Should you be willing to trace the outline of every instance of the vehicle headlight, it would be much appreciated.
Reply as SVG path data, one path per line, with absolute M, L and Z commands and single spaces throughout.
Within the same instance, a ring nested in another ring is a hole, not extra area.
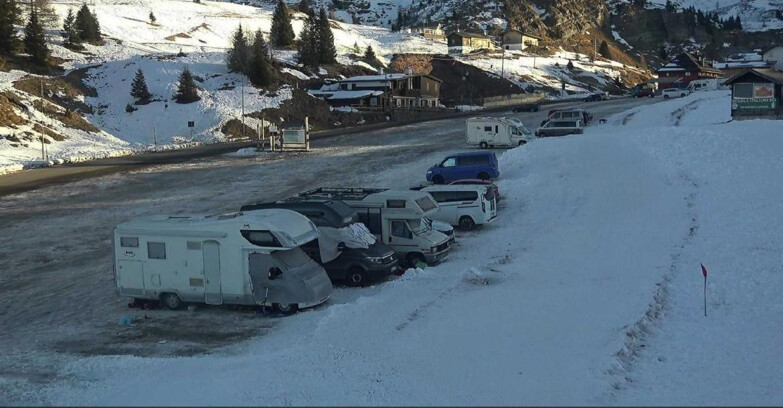
M 381 264 L 383 263 L 383 257 L 366 257 L 367 260 L 372 263 Z
M 428 170 L 427 173 L 427 174 L 431 174 L 432 172 L 432 170 Z

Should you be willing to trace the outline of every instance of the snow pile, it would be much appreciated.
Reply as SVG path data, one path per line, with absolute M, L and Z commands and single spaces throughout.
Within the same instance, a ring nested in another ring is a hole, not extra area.
M 674 100 L 636 111 L 632 118 L 586 128 L 585 135 L 540 139 L 504 153 L 500 159 L 504 204 L 497 221 L 461 238 L 460 245 L 441 266 L 408 270 L 404 276 L 347 298 L 336 295 L 326 306 L 284 319 L 268 334 L 221 352 L 189 358 L 142 358 L 122 356 L 83 358 L 67 366 L 42 395 L 60 404 L 121 405 L 437 405 L 776 404 L 783 398 L 779 385 L 783 378 L 776 356 L 783 338 L 783 304 L 777 292 L 783 281 L 779 248 L 783 245 L 783 166 L 778 153 L 783 147 L 775 121 L 720 122 L 724 105 L 730 104 L 726 92 L 703 92 L 684 100 Z M 709 318 L 702 317 L 700 261 L 710 269 Z M 669 120 L 683 104 L 694 103 L 677 124 Z M 429 161 L 401 164 L 385 173 L 426 166 Z

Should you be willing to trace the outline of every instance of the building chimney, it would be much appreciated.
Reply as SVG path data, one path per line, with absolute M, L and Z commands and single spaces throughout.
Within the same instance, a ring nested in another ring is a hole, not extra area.
M 413 75 L 413 70 L 411 66 L 407 66 L 404 71 L 405 74 L 411 76 L 409 75 Z
M 381 67 L 379 69 L 379 74 L 383 75 L 384 73 L 384 69 L 385 68 Z

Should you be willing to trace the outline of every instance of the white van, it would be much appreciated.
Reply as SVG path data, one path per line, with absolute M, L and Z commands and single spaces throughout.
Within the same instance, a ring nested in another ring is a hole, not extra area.
M 513 120 L 503 117 L 499 118 L 487 117 L 474 117 L 466 120 L 466 142 L 468 146 L 478 146 L 482 148 L 495 147 L 514 147 L 525 144 L 536 137 L 518 120 Z
M 438 204 L 438 212 L 430 218 L 458 226 L 464 231 L 472 230 L 477 225 L 482 225 L 490 222 L 495 219 L 497 214 L 495 196 L 489 190 L 487 186 L 479 185 L 433 185 L 420 190 L 430 194 Z
M 407 266 L 414 266 L 421 262 L 437 264 L 447 256 L 450 249 L 450 238 L 434 229 L 429 219 L 439 208 L 429 193 L 419 191 L 363 188 L 331 188 L 325 187 L 301 193 L 297 196 L 286 200 L 308 200 L 341 200 L 356 211 L 361 222 L 386 245 L 390 246 Z
M 262 305 L 270 304 L 285 315 L 325 302 L 333 291 L 331 281 L 322 267 L 307 256 L 299 246 L 319 238 L 318 232 L 314 224 L 303 215 L 290 210 L 276 209 L 214 216 L 151 216 L 139 218 L 117 225 L 113 232 L 114 276 L 117 295 L 132 297 L 135 301 L 156 300 L 169 309 L 181 309 L 187 303 Z
M 712 90 L 718 90 L 721 84 L 720 82 L 721 80 L 717 78 L 710 78 L 706 79 L 700 79 L 691 81 L 688 85 L 688 89 L 690 92 Z

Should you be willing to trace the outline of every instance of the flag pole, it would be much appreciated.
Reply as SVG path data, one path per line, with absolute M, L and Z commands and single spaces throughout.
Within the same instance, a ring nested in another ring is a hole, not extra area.
M 707 271 L 703 264 L 699 264 L 701 265 L 702 272 L 704 279 L 704 316 L 707 317 Z

